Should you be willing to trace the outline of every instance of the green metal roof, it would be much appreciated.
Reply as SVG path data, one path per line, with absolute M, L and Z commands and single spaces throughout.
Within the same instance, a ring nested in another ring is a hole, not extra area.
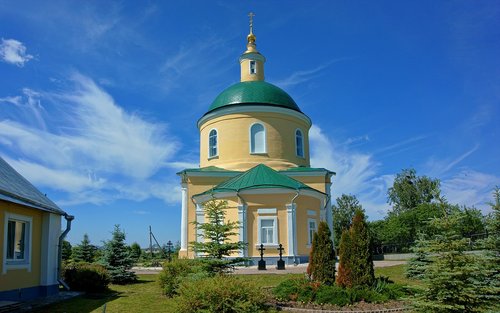
M 301 110 L 292 98 L 283 90 L 276 86 L 264 81 L 249 81 L 247 82 L 240 82 L 229 87 L 217 96 L 209 108 L 207 113 L 220 108 L 232 105 L 252 104 L 255 105 L 268 105 L 288 108 L 300 112 Z
M 295 190 L 310 190 L 325 194 L 306 185 L 301 182 L 282 174 L 263 164 L 259 164 L 251 169 L 218 185 L 202 194 L 205 194 L 221 192 L 238 192 L 242 190 L 270 188 L 283 188 Z
M 292 172 L 327 172 L 330 174 L 336 175 L 336 173 L 327 169 L 323 168 L 318 168 L 304 167 L 300 166 L 298 167 L 294 167 L 288 168 L 285 170 L 280 170 L 279 172 L 283 173 Z
M 199 168 L 195 168 L 185 169 L 175 174 L 177 174 L 178 175 L 183 173 L 192 172 L 227 172 L 242 173 L 239 171 L 235 171 L 229 170 L 214 166 L 209 166 L 207 167 Z

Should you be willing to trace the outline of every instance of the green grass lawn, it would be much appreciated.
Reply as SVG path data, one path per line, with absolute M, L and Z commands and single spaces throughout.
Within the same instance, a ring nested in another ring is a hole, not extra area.
M 139 283 L 128 285 L 110 285 L 111 292 L 101 295 L 79 297 L 45 307 L 33 312 L 40 313 L 78 313 L 103 312 L 103 307 L 106 303 L 106 312 L 121 312 L 125 313 L 130 312 L 170 312 L 175 313 L 170 308 L 171 304 L 171 300 L 162 295 L 162 291 L 157 281 L 158 275 L 139 275 Z M 289 278 L 304 276 L 301 274 L 288 274 L 284 275 L 270 274 L 260 274 L 256 275 L 237 275 L 239 278 L 253 282 L 260 287 L 272 287 L 276 286 L 282 281 Z
M 157 280 L 158 275 L 139 275 L 139 282 L 135 284 L 125 285 L 110 285 L 111 292 L 109 293 L 97 296 L 84 296 L 72 299 L 45 307 L 34 312 L 37 313 L 76 313 L 103 312 L 103 307 L 106 303 L 106 312 L 164 312 L 171 312 L 169 303 L 171 300 L 163 296 Z
M 85 296 L 75 298 L 45 307 L 33 312 L 40 313 L 91 313 L 89 312 L 99 313 L 103 312 L 103 307 L 106 303 L 106 312 L 118 312 L 122 313 L 133 312 L 159 312 L 174 313 L 171 307 L 171 300 L 162 295 L 162 291 L 157 281 L 158 275 L 139 275 L 139 283 L 128 285 L 110 285 L 111 292 L 105 294 Z M 298 277 L 303 277 L 303 274 L 258 274 L 254 275 L 236 275 L 241 279 L 252 281 L 260 287 L 272 287 L 277 286 L 280 282 L 289 278 Z M 406 279 L 404 275 L 404 265 L 398 265 L 384 268 L 376 268 L 375 272 L 377 276 L 381 275 L 386 276 L 397 283 L 413 286 L 422 285 L 419 281 Z
M 399 265 L 391 266 L 387 267 L 375 268 L 375 276 L 385 276 L 389 278 L 396 283 L 409 286 L 416 287 L 422 286 L 424 284 L 418 280 L 410 279 L 406 278 L 405 274 L 405 270 L 406 264 L 401 264 L 403 265 Z

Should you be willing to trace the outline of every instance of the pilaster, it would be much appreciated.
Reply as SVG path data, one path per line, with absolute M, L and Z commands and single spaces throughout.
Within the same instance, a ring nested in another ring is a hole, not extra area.
M 294 203 L 289 203 L 291 204 L 286 204 L 287 212 L 287 225 L 288 230 L 287 234 L 288 256 L 291 256 L 295 258 L 297 254 L 297 240 L 296 217 L 296 204 Z
M 238 207 L 238 219 L 240 224 L 239 233 L 239 241 L 241 241 L 245 243 L 248 243 L 247 236 L 247 205 L 245 204 L 239 204 Z M 247 248 L 243 248 L 240 252 L 240 256 L 243 257 L 247 257 L 248 253 Z
M 199 223 L 204 223 L 205 221 L 205 214 L 203 206 L 200 204 L 196 204 L 196 222 Z M 196 242 L 200 242 L 203 241 L 203 237 L 202 230 L 197 227 L 196 228 Z M 198 256 L 200 255 L 196 252 L 195 251 L 196 256 Z
M 188 241 L 187 237 L 188 219 L 188 196 L 187 183 L 182 183 L 181 186 L 181 246 L 180 250 L 183 251 L 187 251 Z

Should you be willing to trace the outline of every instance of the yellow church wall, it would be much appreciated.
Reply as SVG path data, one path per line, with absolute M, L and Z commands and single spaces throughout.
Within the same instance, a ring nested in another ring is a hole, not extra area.
M 247 228 L 248 256 L 259 257 L 259 251 L 257 250 L 258 234 L 258 215 L 257 210 L 261 208 L 277 208 L 277 215 L 260 215 L 263 216 L 277 216 L 278 222 L 278 241 L 283 244 L 285 255 L 288 250 L 287 239 L 288 233 L 286 204 L 290 203 L 296 192 L 291 192 L 284 194 L 272 194 L 250 195 L 246 194 L 240 195 L 247 205 Z M 313 217 L 318 225 L 320 216 L 320 209 L 324 204 L 318 199 L 307 196 L 299 196 L 295 201 L 297 206 L 296 215 L 297 239 L 297 251 L 299 255 L 308 255 L 311 249 L 307 246 L 308 240 L 308 220 Z M 187 232 L 189 242 L 196 241 L 196 229 L 192 222 L 196 220 L 196 207 L 191 199 L 193 196 L 204 192 L 224 181 L 234 176 L 190 176 L 187 178 L 188 188 L 188 220 L 189 222 Z M 325 176 L 294 176 L 292 178 L 303 182 L 315 189 L 325 192 L 326 187 L 325 182 Z M 229 206 L 225 220 L 238 221 L 238 198 L 227 198 Z M 194 253 L 188 244 L 188 252 L 180 254 L 180 257 L 194 258 Z M 271 256 L 277 256 L 278 252 L 275 247 L 270 247 L 266 251 L 266 255 Z M 308 216 L 308 210 L 315 211 L 315 216 Z M 233 240 L 237 241 L 239 236 L 234 236 Z
M 297 206 L 296 213 L 297 240 L 297 253 L 300 255 L 309 255 L 310 250 L 310 246 L 308 244 L 308 223 L 309 219 L 315 219 L 318 226 L 320 219 L 320 211 L 322 204 L 320 200 L 314 198 L 308 197 L 299 197 L 296 201 Z M 309 215 L 310 211 L 314 211 L 316 213 L 313 215 Z
M 261 163 L 278 170 L 298 166 L 309 166 L 309 143 L 308 136 L 309 126 L 305 121 L 290 115 L 269 112 L 263 113 L 254 112 L 242 114 L 229 114 L 215 118 L 204 123 L 200 128 L 200 167 L 215 166 L 235 170 L 246 170 Z M 256 154 L 250 154 L 250 126 L 256 122 L 262 123 L 266 130 L 266 153 Z M 216 129 L 218 136 L 218 156 L 208 159 L 208 134 L 212 129 Z M 295 135 L 296 128 L 303 132 L 304 157 L 296 156 Z
M 42 221 L 42 212 L 38 210 L 26 207 L 16 204 L 0 200 L 0 241 L 2 248 L 0 251 L 0 291 L 5 291 L 15 289 L 40 286 L 41 266 L 40 262 L 41 256 Z M 4 274 L 3 264 L 5 249 L 4 245 L 5 225 L 5 213 L 10 213 L 30 217 L 32 218 L 31 233 L 31 253 L 30 257 L 31 265 L 31 271 L 24 269 L 7 269 Z

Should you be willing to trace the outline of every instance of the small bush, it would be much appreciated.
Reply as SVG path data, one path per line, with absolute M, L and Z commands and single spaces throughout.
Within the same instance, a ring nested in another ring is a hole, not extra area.
M 393 283 L 385 277 L 378 277 L 372 287 L 363 287 L 345 288 L 335 285 L 328 285 L 311 282 L 305 279 L 288 279 L 279 284 L 274 290 L 275 298 L 279 301 L 288 301 L 311 302 L 319 304 L 329 304 L 341 306 L 349 305 L 358 302 L 363 301 L 371 303 L 380 303 L 395 299 L 398 299 L 404 295 L 403 287 Z
M 314 299 L 314 295 L 319 285 L 318 283 L 313 283 L 306 279 L 302 278 L 289 279 L 285 280 L 278 285 L 274 290 L 274 294 L 277 300 L 282 301 L 289 301 L 312 302 Z
M 174 298 L 174 311 L 180 313 L 206 313 L 210 312 L 241 313 L 268 312 L 269 308 L 266 304 L 266 297 L 257 286 L 252 283 L 244 281 L 236 277 L 222 275 L 224 276 L 218 276 L 206 278 L 194 281 L 187 280 L 181 284 L 178 290 L 178 297 Z
M 203 278 L 208 275 L 203 267 L 203 263 L 197 260 L 192 260 L 182 259 L 180 260 L 174 260 L 173 262 L 165 263 L 162 271 L 159 276 L 159 283 L 164 293 L 167 297 L 171 297 L 177 294 L 177 290 L 181 282 L 188 277 L 192 280 L 196 280 L 199 278 Z
M 336 286 L 328 286 L 324 285 L 319 288 L 316 294 L 315 302 L 319 304 L 331 304 L 340 306 L 344 306 L 350 304 L 349 296 L 346 289 Z
M 97 264 L 81 263 L 77 263 L 70 265 L 63 270 L 63 275 L 65 282 L 69 285 L 72 290 L 90 292 L 101 292 L 106 290 L 110 282 L 109 274 L 105 267 Z

